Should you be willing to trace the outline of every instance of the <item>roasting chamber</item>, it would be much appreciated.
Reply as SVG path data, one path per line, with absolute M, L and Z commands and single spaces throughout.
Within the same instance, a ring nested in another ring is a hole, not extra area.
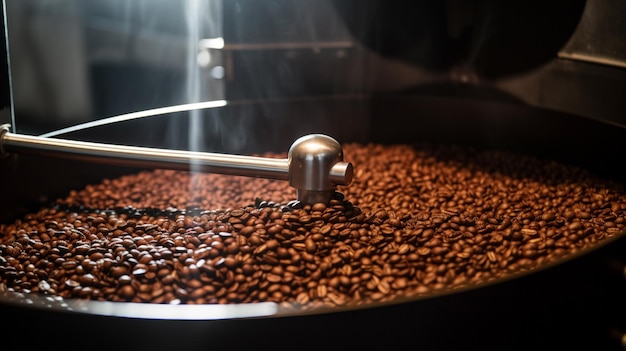
M 0 108 L 0 171 L 4 185 L 0 205 L 0 314 L 8 320 L 8 346 L 99 345 L 129 349 L 192 349 L 270 347 L 280 349 L 331 347 L 405 349 L 559 349 L 575 347 L 616 350 L 626 348 L 626 245 L 626 178 L 622 169 L 626 144 L 626 45 L 623 39 L 626 5 L 619 1 L 474 1 L 290 0 L 80 1 L 4 0 Z M 492 279 L 478 279 L 482 271 L 467 262 L 511 271 Z M 99 275 L 112 265 L 128 270 L 105 279 Z M 175 268 L 168 275 L 150 267 L 170 265 Z M 563 256 L 541 256 L 547 245 Z M 158 191 L 170 187 L 177 192 L 160 199 Z M 323 142 L 305 145 L 293 143 L 314 137 Z M 213 209 L 213 195 L 228 205 Z M 53 295 L 58 282 L 69 295 Z M 157 230 L 170 231 L 172 240 L 162 239 Z M 394 290 L 408 292 L 387 299 Z

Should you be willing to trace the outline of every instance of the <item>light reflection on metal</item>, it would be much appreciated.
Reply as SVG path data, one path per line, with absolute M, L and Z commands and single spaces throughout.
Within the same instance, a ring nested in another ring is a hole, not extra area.
M 166 304 L 96 301 L 80 299 L 65 299 L 59 296 L 53 296 L 31 293 L 19 293 L 0 290 L 0 301 L 4 303 L 52 311 L 83 313 L 105 316 L 151 319 L 200 320 L 214 320 L 265 317 L 276 316 L 279 311 L 278 304 L 271 302 L 232 304 Z
M 216 50 L 223 49 L 224 47 L 224 39 L 220 37 L 216 37 L 218 38 L 213 38 L 201 39 L 198 44 L 199 48 L 214 49 L 218 49 Z
M 195 103 L 185 104 L 153 109 L 140 111 L 96 120 L 53 131 L 40 135 L 40 137 L 52 137 L 68 133 L 99 126 L 141 118 L 172 113 L 222 107 L 227 105 L 226 100 L 214 100 Z
M 121 306 L 113 302 L 104 302 L 96 304 L 81 303 L 81 301 L 72 301 L 70 308 L 77 309 L 82 312 L 107 316 L 128 317 L 147 319 L 172 319 L 195 320 L 206 320 L 229 319 L 271 316 L 277 313 L 278 308 L 275 303 L 267 302 L 228 305 L 222 304 L 206 304 L 202 305 L 182 304 L 157 304 L 135 303 L 125 303 Z
M 598 56 L 577 53 L 559 52 L 558 57 L 562 59 L 566 59 L 578 61 L 598 64 L 617 67 L 622 68 L 626 68 L 626 61 Z
M 304 49 L 310 49 L 314 50 L 325 49 L 345 49 L 354 47 L 354 43 L 350 41 L 336 41 L 314 42 L 279 42 L 257 43 L 245 43 L 225 44 L 223 38 L 211 38 L 209 39 L 201 39 L 198 45 L 200 49 L 208 49 L 232 51 L 257 50 L 281 50 Z

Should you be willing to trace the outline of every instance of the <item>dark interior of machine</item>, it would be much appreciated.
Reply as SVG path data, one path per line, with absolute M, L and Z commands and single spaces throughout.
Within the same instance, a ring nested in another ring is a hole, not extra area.
M 225 77 L 219 80 L 227 106 L 203 111 L 197 116 L 207 127 L 198 139 L 199 151 L 245 154 L 286 151 L 291 141 L 308 132 L 328 133 L 343 142 L 394 144 L 398 143 L 431 142 L 510 151 L 558 161 L 592 170 L 600 176 L 626 185 L 622 154 L 626 147 L 626 100 L 626 67 L 559 58 L 580 48 L 574 36 L 590 5 L 588 1 L 430 1 L 396 2 L 378 0 L 342 1 L 235 0 L 222 2 Z M 626 244 L 622 236 L 586 255 L 539 272 L 483 288 L 412 302 L 351 311 L 272 318 L 199 321 L 135 319 L 53 311 L 2 303 L 0 314 L 10 319 L 10 346 L 61 345 L 86 350 L 94 343 L 127 349 L 197 349 L 234 348 L 315 349 L 331 347 L 435 350 L 546 350 L 570 348 L 623 350 L 626 321 L 624 265 Z M 96 119 L 165 106 L 196 102 L 187 95 L 188 73 L 175 66 L 164 67 L 139 60 L 96 60 L 87 66 L 92 113 L 80 120 L 56 118 L 52 108 L 49 116 L 19 111 L 23 105 L 12 104 L 7 54 L 0 59 L 0 110 L 15 109 L 13 118 L 0 121 L 15 124 L 20 133 L 39 134 Z M 137 171 L 133 168 L 84 163 L 40 155 L 10 155 L 0 161 L 5 187 L 0 205 L 0 220 L 7 223 L 83 185 Z M 63 138 L 139 146 L 187 149 L 191 114 L 181 112 L 62 133 Z M 100 1 L 90 1 L 81 9 L 87 18 L 106 18 L 112 22 L 128 20 L 126 31 L 110 34 L 126 36 L 127 53 L 133 51 L 132 40 L 139 40 L 146 10 L 158 18 L 150 23 L 157 36 L 186 38 L 185 8 L 169 3 L 159 10 L 132 1 L 123 12 Z M 612 0 L 612 6 L 595 5 L 596 14 L 618 13 L 626 7 Z M 612 34 L 607 23 L 592 39 L 602 40 Z M 38 11 L 37 1 L 24 1 L 24 13 Z M 626 49 L 618 44 L 615 55 L 626 61 Z M 305 43 L 290 50 L 279 46 L 286 43 Z M 45 67 L 46 54 L 31 57 Z M 87 30 L 84 40 L 103 38 Z M 36 101 L 32 104 L 52 107 L 56 102 Z M 52 96 L 53 85 L 37 87 Z M 3 34 L 9 15 L 3 12 Z M 327 41 L 337 46 L 314 46 Z M 213 91 L 201 84 L 200 93 Z M 7 40 L 3 40 L 3 52 L 7 53 Z

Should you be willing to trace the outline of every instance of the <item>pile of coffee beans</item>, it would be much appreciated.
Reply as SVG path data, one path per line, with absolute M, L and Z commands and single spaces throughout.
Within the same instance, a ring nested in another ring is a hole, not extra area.
M 271 301 L 301 309 L 361 305 L 429 295 L 439 292 L 477 286 L 533 270 L 592 247 L 625 231 L 626 193 L 621 185 L 596 177 L 585 170 L 542 159 L 504 152 L 425 144 L 410 145 L 345 144 L 344 159 L 355 164 L 355 178 L 351 185 L 338 188 L 334 199 L 327 204 L 304 205 L 295 200 L 295 191 L 284 181 L 162 170 L 146 171 L 105 181 L 71 192 L 48 207 L 0 227 L 0 291 L 29 292 L 80 299 L 178 304 L 227 304 Z

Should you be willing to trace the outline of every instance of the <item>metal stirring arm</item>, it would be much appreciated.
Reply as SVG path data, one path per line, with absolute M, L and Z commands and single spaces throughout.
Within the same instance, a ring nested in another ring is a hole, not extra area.
M 332 198 L 336 185 L 350 185 L 353 177 L 353 167 L 351 163 L 343 162 L 343 152 L 341 146 L 335 139 L 323 134 L 313 134 L 304 136 L 296 140 L 290 147 L 287 159 L 281 159 L 236 155 L 117 145 L 15 134 L 10 132 L 10 124 L 0 125 L 0 155 L 6 156 L 10 153 L 32 153 L 123 166 L 172 169 L 176 170 L 195 171 L 283 180 L 288 180 L 291 187 L 296 187 L 298 200 L 306 204 L 321 202 L 326 203 Z

